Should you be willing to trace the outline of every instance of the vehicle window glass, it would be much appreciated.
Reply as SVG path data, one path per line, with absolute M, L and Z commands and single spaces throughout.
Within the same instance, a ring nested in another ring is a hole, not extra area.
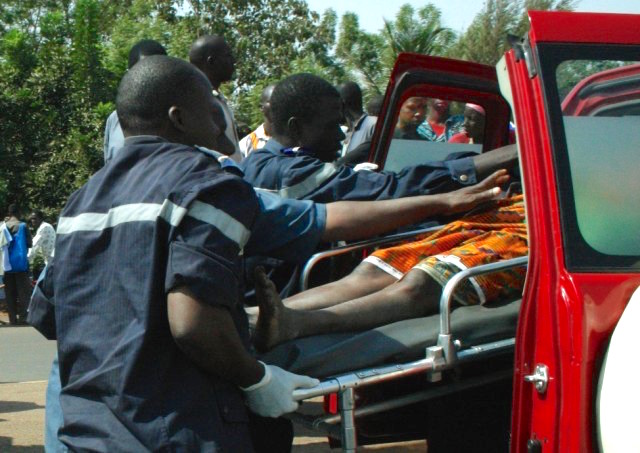
M 478 104 L 419 96 L 410 96 L 403 99 L 395 114 L 395 127 L 386 158 L 384 169 L 390 171 L 397 171 L 405 167 L 427 162 L 443 160 L 453 153 L 464 152 L 481 153 L 484 139 L 486 116 L 484 107 Z
M 581 236 L 588 246 L 603 255 L 634 256 L 640 255 L 640 212 L 638 198 L 640 191 L 640 180 L 637 173 L 640 168 L 640 63 L 603 60 L 573 60 L 562 62 L 556 68 L 556 83 L 561 107 L 577 227 Z

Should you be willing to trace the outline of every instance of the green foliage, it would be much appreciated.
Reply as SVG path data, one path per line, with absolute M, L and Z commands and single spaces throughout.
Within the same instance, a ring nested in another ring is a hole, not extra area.
M 451 48 L 448 54 L 453 57 L 465 59 L 491 65 L 495 65 L 500 58 L 509 47 L 507 40 L 507 35 L 525 36 L 529 28 L 527 10 L 572 10 L 576 0 L 487 0 L 482 11 L 478 13 L 466 31 Z
M 392 65 L 400 52 L 411 52 L 429 55 L 442 55 L 453 42 L 455 35 L 451 30 L 443 26 L 441 22 L 441 11 L 431 3 L 419 9 L 416 17 L 414 8 L 405 3 L 397 14 L 395 22 L 385 20 L 384 36 L 388 45 L 387 59 Z
M 338 41 L 335 52 L 337 57 L 342 61 L 352 78 L 363 82 L 369 90 L 379 93 L 386 84 L 385 80 L 388 76 L 388 69 L 383 66 L 380 56 L 383 51 L 384 40 L 381 36 L 365 32 L 360 29 L 357 15 L 353 13 L 347 13 L 342 16 Z
M 140 39 L 155 39 L 164 45 L 172 56 L 186 58 L 192 41 L 205 34 L 221 34 L 231 46 L 237 60 L 235 79 L 224 87 L 239 120 L 255 127 L 262 122 L 258 98 L 266 85 L 298 71 L 315 73 L 335 84 L 354 79 L 364 88 L 365 98 L 384 92 L 392 66 L 399 52 L 414 52 L 463 58 L 493 64 L 506 48 L 507 32 L 523 35 L 527 29 L 526 9 L 571 9 L 576 0 L 488 0 L 467 31 L 458 37 L 442 23 L 440 10 L 430 2 L 418 9 L 404 4 L 378 34 L 361 30 L 356 13 L 346 13 L 340 18 L 330 8 L 321 15 L 310 11 L 305 0 L 1 0 L 0 5 L 0 108 L 3 118 L 0 136 L 0 210 L 13 200 L 26 207 L 42 209 L 51 217 L 62 206 L 71 192 L 79 187 L 101 166 L 104 121 L 113 108 L 117 84 L 126 70 L 129 48 Z M 559 76 L 568 86 L 588 69 L 578 63 L 564 69 Z
M 193 19 L 191 23 L 196 27 L 196 35 L 209 34 L 222 35 L 231 46 L 235 55 L 239 55 L 234 84 L 239 91 L 249 89 L 256 81 L 271 77 L 278 80 L 288 73 L 288 66 L 290 62 L 300 56 L 308 40 L 312 39 L 319 18 L 317 14 L 310 11 L 304 0 L 187 0 L 192 9 L 186 16 Z

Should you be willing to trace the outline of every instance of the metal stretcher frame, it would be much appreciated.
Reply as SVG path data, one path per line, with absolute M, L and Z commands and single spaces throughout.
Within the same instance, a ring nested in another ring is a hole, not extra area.
M 311 419 L 300 414 L 291 414 L 290 418 L 294 421 L 323 432 L 332 437 L 341 438 L 343 452 L 355 452 L 357 435 L 355 423 L 355 417 L 378 413 L 404 406 L 435 397 L 506 378 L 512 374 L 508 369 L 478 377 L 473 380 L 430 389 L 379 403 L 359 410 L 355 408 L 355 389 L 361 387 L 426 372 L 428 381 L 436 382 L 442 379 L 442 372 L 458 365 L 494 355 L 514 351 L 515 337 L 484 344 L 472 346 L 460 351 L 451 331 L 451 304 L 455 290 L 460 283 L 473 277 L 527 265 L 528 256 L 487 264 L 462 271 L 454 276 L 444 287 L 440 301 L 440 332 L 436 346 L 427 347 L 425 358 L 408 363 L 394 364 L 361 370 L 327 379 L 314 388 L 294 390 L 294 398 L 299 401 L 334 393 L 338 394 L 338 414 Z M 371 246 L 386 244 L 430 231 L 435 229 L 427 229 L 389 237 L 384 240 L 356 244 L 315 255 L 312 260 L 319 255 L 324 255 L 320 259 Z M 307 264 L 301 277 L 301 283 L 307 283 L 310 269 L 319 259 L 315 259 L 311 265 Z

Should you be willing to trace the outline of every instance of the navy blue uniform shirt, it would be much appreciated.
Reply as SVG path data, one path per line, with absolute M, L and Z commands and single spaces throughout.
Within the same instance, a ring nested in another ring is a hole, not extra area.
M 272 190 L 285 198 L 304 199 L 322 203 L 344 200 L 378 200 L 425 194 L 447 192 L 468 184 L 477 183 L 473 162 L 470 158 L 463 158 L 429 163 L 406 168 L 396 173 L 362 171 L 356 172 L 352 168 L 323 162 L 314 157 L 305 155 L 294 155 L 282 152 L 283 146 L 272 138 L 262 149 L 254 151 L 240 163 L 245 175 L 244 179 L 257 188 Z
M 61 403 L 65 420 L 59 438 L 74 450 L 111 451 L 216 451 L 251 451 L 246 410 L 238 388 L 199 369 L 176 345 L 170 333 L 166 305 L 167 292 L 179 286 L 187 286 L 201 302 L 228 308 L 243 342 L 248 348 L 248 329 L 241 298 L 240 259 L 261 206 L 252 187 L 236 176 L 223 172 L 216 160 L 197 149 L 164 141 L 156 137 L 136 137 L 129 140 L 111 163 L 95 174 L 85 186 L 71 196 L 58 223 L 55 259 L 36 295 L 54 301 L 62 386 Z

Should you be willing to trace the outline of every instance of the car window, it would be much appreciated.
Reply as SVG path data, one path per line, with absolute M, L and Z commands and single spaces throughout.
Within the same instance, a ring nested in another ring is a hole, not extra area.
M 562 113 L 578 228 L 586 243 L 601 254 L 631 256 L 640 255 L 640 212 L 638 198 L 640 191 L 640 181 L 638 177 L 640 160 L 640 65 L 630 62 L 603 60 L 576 60 L 562 62 L 557 68 L 556 73 L 559 95 L 563 96 Z
M 637 174 L 640 163 L 640 118 L 638 114 L 640 101 L 640 65 L 637 59 L 640 54 L 640 46 L 575 43 L 538 43 L 537 48 L 541 80 L 543 84 L 549 131 L 551 135 L 563 240 L 563 250 L 567 269 L 573 272 L 624 272 L 640 270 L 640 208 L 637 195 L 640 185 Z
M 432 161 L 444 160 L 453 153 L 465 152 L 478 153 L 482 152 L 485 131 L 486 115 L 484 107 L 479 104 L 454 100 L 440 99 L 412 94 L 403 98 L 396 108 L 393 134 L 388 149 L 384 170 L 397 171 L 406 167 Z

